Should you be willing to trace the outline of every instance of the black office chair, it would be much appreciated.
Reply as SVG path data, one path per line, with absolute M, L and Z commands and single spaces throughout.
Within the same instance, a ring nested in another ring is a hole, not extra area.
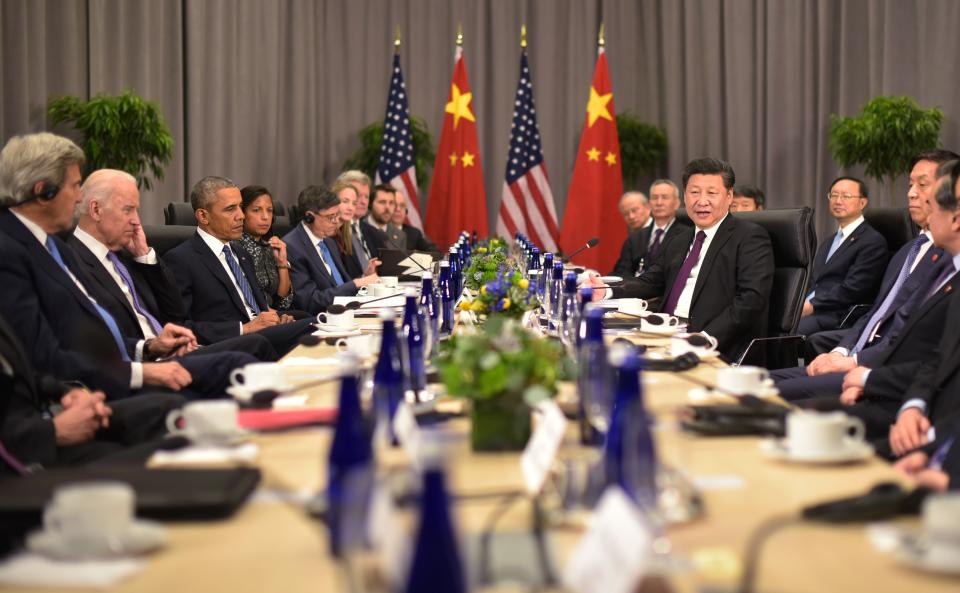
M 805 286 L 811 273 L 816 247 L 812 208 L 804 207 L 737 213 L 733 215 L 761 226 L 770 234 L 774 259 L 774 276 L 770 299 L 768 322 L 768 337 L 754 339 L 736 363 L 765 366 L 772 369 L 796 366 L 801 355 L 804 337 L 795 334 L 802 310 Z
M 192 205 L 188 202 L 170 202 L 164 210 L 164 223 L 167 225 L 173 225 L 196 226 L 197 224 Z
M 297 205 L 294 204 L 289 206 L 288 211 L 288 218 L 292 227 L 299 223 L 302 217 Z
M 287 216 L 275 215 L 274 221 L 272 227 L 272 234 L 281 238 L 289 232 L 294 227 Z
M 274 212 L 275 216 L 286 216 L 286 208 L 284 204 L 278 201 L 274 200 L 273 204 Z
M 879 207 L 875 208 L 868 206 L 863 213 L 865 220 L 886 239 L 889 251 L 891 256 L 907 243 L 917 236 L 919 230 L 916 224 L 912 221 L 906 208 Z
M 153 247 L 159 257 L 162 257 L 166 252 L 187 240 L 196 232 L 196 226 L 184 225 L 176 225 L 167 224 L 163 225 L 144 225 L 144 232 L 147 238 L 149 245 Z

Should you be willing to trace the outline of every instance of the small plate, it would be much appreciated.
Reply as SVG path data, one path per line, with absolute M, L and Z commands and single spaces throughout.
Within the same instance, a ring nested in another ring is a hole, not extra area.
M 241 444 L 245 442 L 251 437 L 253 433 L 237 426 L 237 428 L 228 432 L 221 433 L 205 434 L 201 436 L 195 435 L 187 428 L 180 434 L 190 440 L 192 444 L 202 446 L 233 446 Z
M 601 276 L 600 279 L 603 283 L 610 284 L 622 283 L 624 279 L 619 276 L 611 275 L 609 276 Z
M 251 390 L 242 385 L 231 385 L 226 388 L 226 393 L 232 397 L 237 401 L 243 403 L 249 403 L 253 396 L 253 394 L 266 388 Z M 278 391 L 285 391 L 292 386 L 285 384 L 269 388 Z
M 359 324 L 355 323 L 349 328 L 325 324 L 314 323 L 315 330 L 314 335 L 321 337 L 346 337 L 350 336 L 361 335 Z
M 945 575 L 960 575 L 960 554 L 945 554 L 939 557 L 931 552 L 929 541 L 924 535 L 903 534 L 893 552 L 895 557 L 902 563 L 912 568 L 927 572 Z
M 874 453 L 873 447 L 868 443 L 848 440 L 844 448 L 829 453 L 812 455 L 808 454 L 798 455 L 789 451 L 785 439 L 772 438 L 761 441 L 759 445 L 761 451 L 766 457 L 789 462 L 815 464 L 838 464 L 858 462 L 869 459 Z
M 691 403 L 696 404 L 701 404 L 707 402 L 712 402 L 719 398 L 731 399 L 735 397 L 721 392 L 698 387 L 688 391 L 688 398 Z M 779 395 L 779 391 L 772 387 L 754 396 L 763 399 L 773 398 Z
M 686 330 L 686 326 L 681 324 L 673 326 L 666 325 L 656 326 L 645 324 L 647 325 L 642 325 L 637 329 L 643 334 L 662 336 L 672 336 L 678 332 Z
M 59 533 L 41 530 L 32 533 L 27 537 L 26 546 L 30 551 L 59 560 L 74 560 L 123 557 L 145 554 L 166 546 L 168 540 L 167 531 L 161 524 L 151 521 L 136 519 L 131 524 L 127 532 L 117 537 L 68 538 Z
M 709 350 L 711 351 L 694 352 L 701 361 L 705 361 L 717 359 L 721 354 L 715 350 Z M 649 352 L 645 355 L 650 358 L 662 360 L 672 360 L 678 358 L 667 351 L 663 352 Z

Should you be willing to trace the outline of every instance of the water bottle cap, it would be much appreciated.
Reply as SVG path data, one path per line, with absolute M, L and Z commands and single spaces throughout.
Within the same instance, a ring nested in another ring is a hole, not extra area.
M 539 254 L 540 252 L 539 248 L 535 246 L 533 247 L 532 248 L 532 252 L 535 254 Z
M 404 292 L 405 297 L 408 299 L 412 298 L 416 299 L 419 295 L 418 291 L 416 289 L 412 288 L 407 288 Z
M 447 260 L 443 260 L 439 262 L 441 268 L 449 267 L 450 266 L 450 262 Z
M 618 368 L 623 371 L 640 370 L 640 364 L 639 356 L 635 346 L 621 343 L 616 343 L 611 346 L 608 356 L 608 360 L 612 367 Z
M 396 319 L 396 315 L 395 311 L 391 308 L 382 308 L 378 314 L 378 318 L 382 320 L 387 320 L 392 321 Z
M 432 272 L 428 271 L 424 271 L 422 275 L 422 279 L 425 280 L 432 280 L 433 277 Z
M 579 289 L 579 293 L 582 298 L 588 303 L 592 300 L 593 294 L 593 288 L 589 286 L 584 286 Z
M 337 354 L 338 361 L 338 374 L 340 377 L 355 376 L 359 370 L 359 359 L 353 352 L 342 352 Z
M 575 293 L 577 288 L 577 275 L 571 271 L 567 272 L 564 278 L 564 292 L 571 293 Z

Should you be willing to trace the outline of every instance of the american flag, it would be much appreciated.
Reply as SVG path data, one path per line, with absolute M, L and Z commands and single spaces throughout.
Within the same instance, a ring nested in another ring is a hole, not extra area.
M 541 141 L 537 120 L 532 86 L 526 51 L 522 52 L 520 64 L 520 74 L 515 102 L 508 160 L 506 166 L 506 173 L 497 225 L 497 233 L 512 238 L 519 230 L 546 251 L 557 252 L 559 234 L 555 206 L 542 153 Z
M 401 69 L 399 53 L 395 53 L 394 58 L 378 168 L 375 177 L 375 183 L 387 183 L 405 196 L 408 207 L 407 222 L 411 225 L 422 230 L 423 226 L 421 217 L 418 197 L 415 165 L 413 157 L 413 143 L 410 128 L 410 119 L 406 91 Z

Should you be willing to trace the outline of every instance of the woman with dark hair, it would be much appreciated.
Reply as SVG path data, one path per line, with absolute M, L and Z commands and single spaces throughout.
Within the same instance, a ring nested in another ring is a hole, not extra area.
M 289 309 L 293 302 L 293 294 L 289 271 L 290 265 L 287 258 L 286 244 L 278 237 L 271 235 L 273 220 L 273 200 L 268 190 L 264 186 L 251 185 L 241 189 L 242 207 L 245 217 L 243 234 L 239 244 L 251 255 L 254 262 L 257 280 L 272 309 Z
M 333 184 L 330 190 L 340 198 L 340 218 L 342 222 L 334 238 L 340 252 L 341 258 L 350 277 L 354 279 L 376 273 L 376 268 L 379 264 L 379 260 L 375 258 L 370 260 L 367 270 L 364 270 L 354 252 L 351 222 L 353 220 L 358 196 L 358 192 L 354 186 L 346 182 L 338 181 Z

